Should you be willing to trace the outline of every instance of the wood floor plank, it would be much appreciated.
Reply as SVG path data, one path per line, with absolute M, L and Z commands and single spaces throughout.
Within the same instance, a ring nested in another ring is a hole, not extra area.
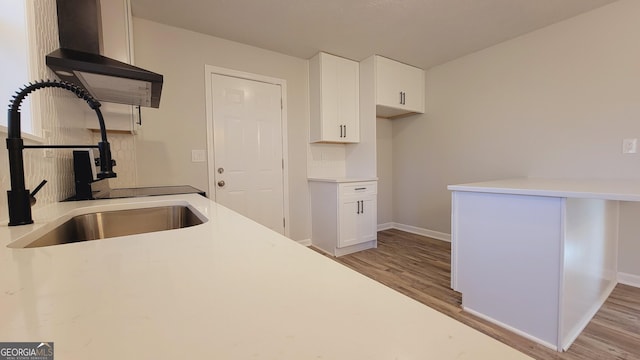
M 546 360 L 577 360 L 581 359 L 616 360 L 640 360 L 640 289 L 620 284 L 616 287 L 610 297 L 568 351 L 560 353 L 517 335 L 461 310 L 461 295 L 450 288 L 450 266 L 451 252 L 449 243 L 392 229 L 378 232 L 378 248 L 367 250 L 337 258 L 324 255 L 393 289 L 482 332 L 537 359 Z

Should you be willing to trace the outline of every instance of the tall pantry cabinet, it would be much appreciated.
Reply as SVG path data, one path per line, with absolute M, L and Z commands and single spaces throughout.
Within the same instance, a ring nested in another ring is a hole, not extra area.
M 359 63 L 324 53 L 319 53 L 309 62 L 310 100 L 311 109 L 310 144 L 344 144 L 344 175 L 340 176 L 309 178 L 312 224 L 312 245 L 334 256 L 340 256 L 363 250 L 377 247 L 377 196 L 378 192 L 376 152 L 376 117 L 394 118 L 414 113 L 424 112 L 424 71 L 375 54 Z M 352 127 L 358 129 L 357 135 L 351 132 Z M 344 135 L 345 125 L 348 131 Z

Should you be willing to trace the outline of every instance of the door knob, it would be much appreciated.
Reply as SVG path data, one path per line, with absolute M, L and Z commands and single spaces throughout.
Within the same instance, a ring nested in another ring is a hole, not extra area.
M 220 188 L 221 187 L 225 186 L 225 181 L 221 180 L 220 181 L 219 180 L 217 184 Z

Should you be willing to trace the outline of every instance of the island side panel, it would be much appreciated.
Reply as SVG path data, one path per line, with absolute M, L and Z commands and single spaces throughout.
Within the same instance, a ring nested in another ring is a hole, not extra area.
M 612 201 L 596 199 L 586 199 L 566 198 L 565 219 L 564 266 L 562 299 L 560 340 L 563 350 L 567 350 L 573 342 L 606 300 L 617 283 L 617 255 L 619 206 L 617 201 Z
M 463 308 L 486 319 L 554 349 L 558 349 L 559 303 L 559 293 L 561 274 L 561 246 L 563 231 L 562 217 L 563 198 L 468 192 L 457 191 L 454 196 L 453 242 L 457 288 L 462 294 Z

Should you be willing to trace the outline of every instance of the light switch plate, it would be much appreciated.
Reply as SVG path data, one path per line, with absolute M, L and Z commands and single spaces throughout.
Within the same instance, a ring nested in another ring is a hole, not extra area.
M 622 150 L 623 154 L 630 154 L 637 153 L 637 138 L 633 138 L 631 139 L 623 139 Z
M 206 161 L 206 157 L 205 150 L 192 150 L 192 162 L 204 162 Z

